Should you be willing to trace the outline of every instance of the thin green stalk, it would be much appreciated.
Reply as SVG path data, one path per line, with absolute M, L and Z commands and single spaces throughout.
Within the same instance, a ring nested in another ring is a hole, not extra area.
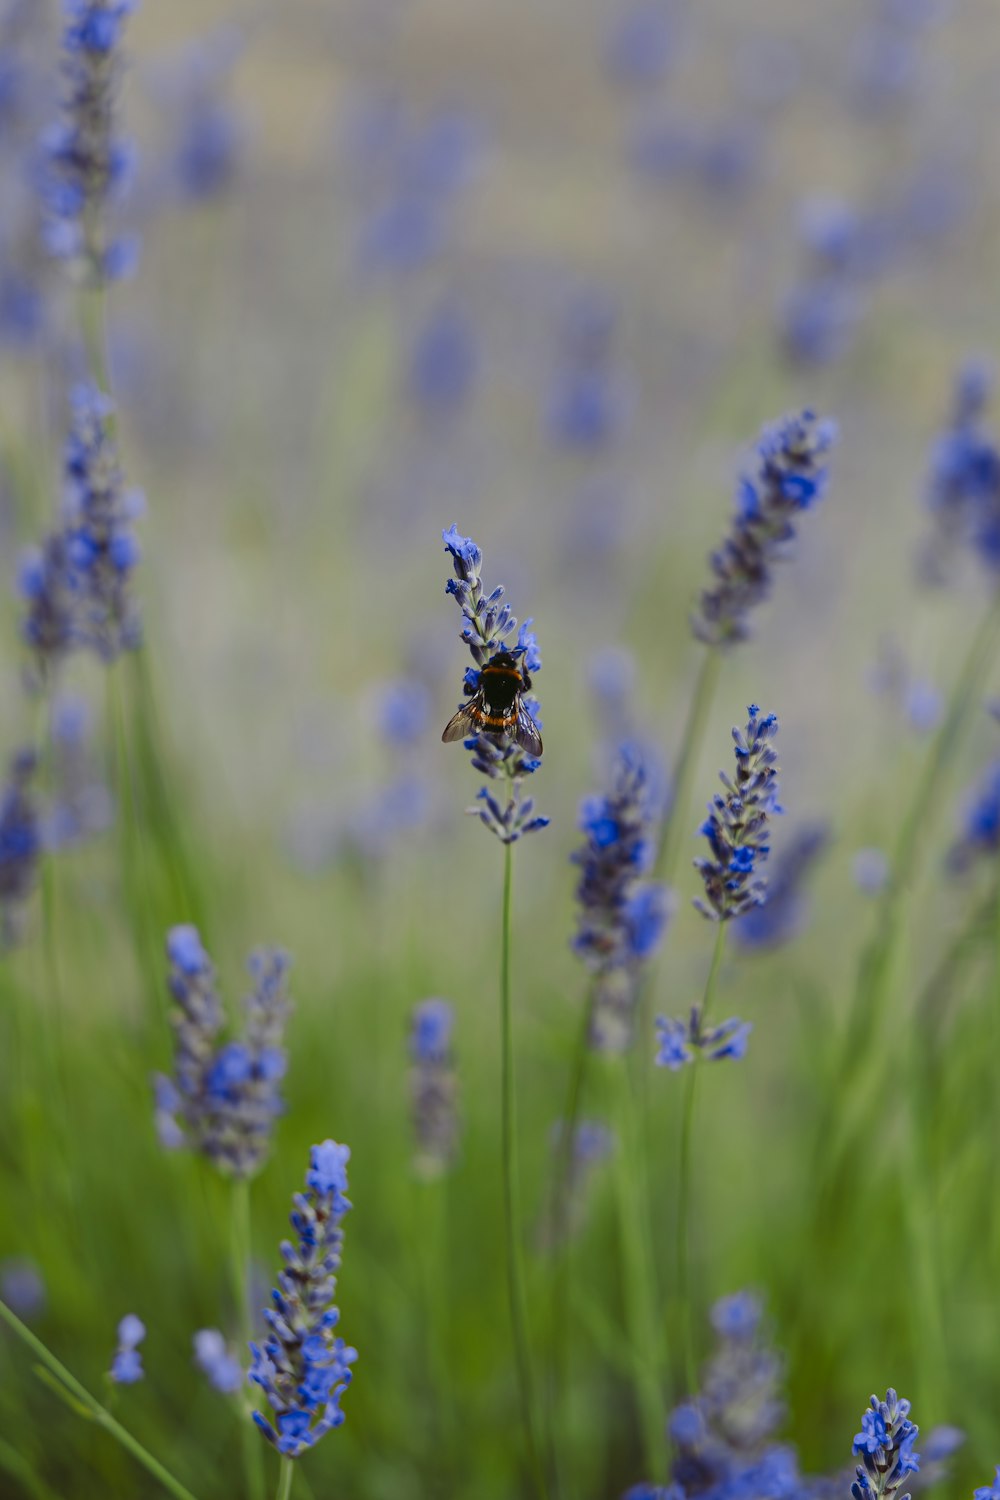
M 534 1487 L 543 1500 L 547 1500 L 548 1490 L 535 1426 L 536 1408 L 527 1325 L 525 1281 L 519 1218 L 520 1193 L 518 1156 L 515 1123 L 515 1086 L 511 1006 L 510 962 L 511 938 L 512 847 L 508 842 L 504 847 L 504 863 L 500 970 L 501 1035 L 501 1123 L 508 1293 L 527 1457 Z
M 930 750 L 899 833 L 891 863 L 890 876 L 879 905 L 874 936 L 863 954 L 838 1062 L 833 1067 L 821 1132 L 824 1148 L 824 1181 L 816 1198 L 825 1218 L 828 1193 L 854 1142 L 869 1127 L 867 1101 L 875 1085 L 872 1074 L 883 1065 L 880 1032 L 905 931 L 903 920 L 904 899 L 917 883 L 934 820 L 941 780 L 956 746 L 970 706 L 993 655 L 1000 624 L 1000 592 L 972 640 L 949 703 L 947 713 Z
M 234 1296 L 237 1304 L 240 1335 L 240 1367 L 245 1367 L 252 1330 L 252 1316 L 250 1303 L 251 1241 L 250 1183 L 247 1178 L 239 1177 L 233 1179 L 231 1199 L 231 1264 Z M 251 1419 L 252 1403 L 244 1380 L 240 1392 L 241 1424 L 244 1470 L 250 1500 L 263 1500 L 264 1492 L 263 1454 L 260 1440 Z
M 701 1058 L 697 1053 L 686 1073 L 679 1146 L 676 1233 L 676 1270 L 685 1376 L 689 1395 L 697 1389 L 697 1365 L 694 1351 L 693 1320 L 690 1279 L 690 1223 L 691 1163 L 695 1094 Z M 719 921 L 705 992 L 700 1011 L 700 1024 L 704 1025 L 712 1000 L 725 945 L 726 923 Z
M 623 1058 L 618 1080 L 618 1108 L 622 1141 L 615 1156 L 614 1171 L 619 1203 L 619 1226 L 624 1267 L 623 1298 L 646 1468 L 654 1483 L 666 1482 L 668 1461 L 665 1424 L 665 1403 L 659 1371 L 658 1300 L 654 1267 L 648 1234 L 647 1198 L 643 1191 L 643 1154 L 640 1147 L 640 1127 L 629 1067 Z
M 87 1412 L 96 1423 L 111 1435 L 177 1500 L 196 1500 L 191 1492 L 166 1469 L 163 1464 L 145 1449 L 71 1373 L 51 1352 L 33 1332 L 24 1325 L 4 1302 L 0 1299 L 0 1318 L 9 1328 L 35 1355 Z
M 553 1278 L 551 1290 L 552 1315 L 548 1399 L 549 1423 L 552 1434 L 552 1459 L 553 1484 L 557 1495 L 561 1490 L 557 1429 L 560 1399 L 565 1391 L 571 1269 L 569 1234 L 570 1191 L 575 1139 L 582 1101 L 596 988 L 595 980 L 588 989 L 575 1041 L 555 1163 L 549 1217 L 549 1248 Z
M 276 1494 L 276 1500 L 288 1500 L 291 1494 L 293 1479 L 295 1471 L 295 1461 L 290 1457 L 282 1456 L 280 1463 L 280 1469 L 278 1487 Z
M 707 646 L 703 654 L 674 771 L 670 805 L 664 819 L 655 871 L 655 877 L 669 885 L 674 881 L 691 793 L 691 785 L 717 684 L 721 660 L 721 650 Z

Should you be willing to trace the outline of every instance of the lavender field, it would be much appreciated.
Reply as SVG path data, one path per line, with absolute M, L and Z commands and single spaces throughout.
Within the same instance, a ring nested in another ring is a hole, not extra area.
M 1000 31 L 992 0 L 843 0 L 823 6 L 702 0 L 200 0 L 0 0 L 0 1498 L 233 1500 L 847 1500 L 1000 1495 L 1000 350 L 1000 138 L 994 117 Z

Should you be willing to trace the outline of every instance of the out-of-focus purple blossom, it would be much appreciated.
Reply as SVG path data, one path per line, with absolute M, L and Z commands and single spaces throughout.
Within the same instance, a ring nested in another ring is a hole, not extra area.
M 42 826 L 33 787 L 38 757 L 33 749 L 23 748 L 11 757 L 8 780 L 0 796 L 0 946 L 13 944 L 20 937 L 24 907 L 36 884 L 42 845 Z
M 352 166 L 365 200 L 360 233 L 359 259 L 365 268 L 376 272 L 401 273 L 414 270 L 439 254 L 451 235 L 458 194 L 469 184 L 481 158 L 483 137 L 479 121 L 463 110 L 443 106 L 422 119 L 408 116 L 395 99 L 370 102 L 346 132 Z
M 591 1045 L 604 1050 L 620 1050 L 630 1042 L 636 995 L 644 966 L 662 939 L 672 907 L 666 889 L 643 879 L 650 871 L 663 801 L 656 795 L 657 779 L 647 758 L 637 745 L 620 746 L 607 792 L 583 799 L 578 823 L 584 836 L 584 845 L 570 856 L 581 872 L 575 893 L 580 911 L 573 947 L 592 973 L 594 988 L 591 1013 Z
M 731 935 L 737 946 L 746 949 L 766 949 L 780 946 L 799 934 L 807 921 L 809 909 L 805 883 L 809 873 L 828 845 L 830 832 L 825 824 L 813 824 L 802 828 L 789 842 L 769 869 L 767 900 L 764 904 L 748 909 L 732 924 Z
M 867 894 L 876 894 L 884 888 L 889 878 L 889 861 L 885 852 L 878 848 L 872 847 L 858 850 L 852 862 L 852 876 L 857 887 Z
M 598 451 L 613 443 L 623 432 L 632 406 L 630 387 L 619 366 L 616 353 L 617 312 L 611 299 L 598 291 L 583 292 L 572 300 L 560 331 L 558 361 L 553 387 L 548 398 L 546 424 L 551 439 L 557 444 L 583 452 Z
M 52 256 L 70 262 L 79 275 L 91 285 L 102 285 L 130 271 L 138 251 L 134 237 L 114 237 L 109 230 L 108 211 L 127 183 L 133 159 L 133 149 L 116 132 L 116 103 L 121 70 L 121 45 L 125 19 L 135 7 L 135 0 L 68 0 L 63 38 L 63 75 L 66 87 L 61 120 L 48 131 L 44 141 L 45 161 L 41 176 L 41 191 L 46 211 L 45 242 Z
M 550 1145 L 557 1172 L 563 1167 L 566 1173 L 563 1191 L 562 1212 L 545 1226 L 543 1238 L 547 1249 L 555 1249 L 555 1232 L 560 1230 L 563 1237 L 571 1238 L 580 1233 L 584 1226 L 591 1196 L 593 1179 L 598 1168 L 611 1157 L 617 1147 L 614 1132 L 601 1120 L 583 1119 L 575 1127 L 571 1152 L 565 1152 L 565 1121 L 557 1120 L 553 1125 L 550 1136 Z
M 638 0 L 612 22 L 605 37 L 604 60 L 609 73 L 616 82 L 631 87 L 645 87 L 659 83 L 663 79 L 675 58 L 679 33 L 678 18 L 673 0 Z
M 45 1283 L 40 1270 L 35 1262 L 25 1257 L 8 1257 L 0 1262 L 0 1298 L 23 1320 L 29 1322 L 44 1311 L 47 1300 Z
M 950 577 L 954 555 L 961 545 L 971 545 L 991 573 L 1000 568 L 1000 449 L 983 416 L 993 391 L 994 369 L 983 360 L 969 360 L 959 369 L 955 382 L 951 419 L 932 447 L 926 499 L 932 528 L 918 556 L 922 581 L 939 585 Z
M 144 504 L 141 493 L 126 488 L 113 431 L 114 404 L 92 384 L 78 386 L 73 394 L 72 421 L 64 455 L 64 483 L 61 526 L 46 539 L 40 551 L 25 556 L 19 572 L 19 589 L 28 606 L 21 631 L 33 654 L 35 670 L 41 680 L 50 677 L 63 657 L 78 646 L 93 649 L 107 663 L 141 643 L 139 611 L 131 589 L 131 576 L 141 554 L 132 527 Z
M 144 1370 L 138 1346 L 146 1337 L 146 1330 L 144 1325 L 136 1315 L 128 1314 L 120 1321 L 117 1332 L 118 1344 L 109 1373 L 109 1379 L 115 1384 L 135 1384 L 144 1378 Z
M 110 790 L 95 768 L 93 749 L 93 723 L 89 704 L 81 695 L 62 693 L 53 700 L 51 714 L 53 770 L 53 793 L 44 824 L 44 841 L 47 848 L 56 849 L 70 847 L 106 830 L 113 820 L 113 804 Z
M 238 1393 L 244 1384 L 244 1374 L 238 1359 L 227 1344 L 222 1333 L 215 1329 L 203 1329 L 196 1332 L 193 1337 L 194 1361 L 207 1378 L 214 1389 L 223 1394 L 230 1395 Z
M 447 301 L 436 306 L 418 330 L 409 353 L 406 372 L 408 393 L 416 406 L 429 416 L 442 416 L 455 413 L 464 405 L 473 390 L 478 368 L 478 352 L 473 328 L 466 314 L 455 304 Z
M 387 746 L 404 750 L 410 749 L 424 736 L 430 721 L 431 700 L 429 691 L 422 682 L 408 676 L 384 684 L 376 694 L 375 711 L 379 734 Z
M 154 1078 L 157 1131 L 165 1148 L 188 1145 L 203 1153 L 224 1171 L 238 1177 L 249 1177 L 266 1159 L 275 1118 L 284 1108 L 279 1088 L 288 1064 L 282 1041 L 290 1004 L 286 991 L 287 956 L 278 950 L 259 950 L 248 961 L 254 987 L 245 1000 L 245 1022 L 242 1038 L 219 1043 L 224 1017 L 216 991 L 213 967 L 195 927 L 186 925 L 171 929 L 167 939 L 171 992 L 179 1008 L 172 1018 L 176 1037 L 174 1076 Z
M 965 797 L 961 833 L 949 852 L 949 867 L 958 872 L 966 870 L 980 859 L 995 856 L 1000 846 L 1000 759 L 987 767 L 975 786 Z
M 445 1172 L 454 1160 L 458 1145 L 457 1088 L 452 1042 L 454 1008 L 444 999 L 431 998 L 416 1006 L 413 1011 L 409 1047 L 411 1062 L 411 1114 L 415 1144 L 414 1167 L 418 1175 L 425 1178 L 437 1177 Z
M 717 199 L 730 200 L 741 197 L 752 185 L 759 172 L 762 150 L 762 138 L 756 122 L 747 115 L 706 125 L 695 125 L 685 119 L 658 118 L 643 121 L 633 131 L 628 148 L 629 163 L 640 176 L 659 186 L 666 187 L 677 185 L 699 189 Z

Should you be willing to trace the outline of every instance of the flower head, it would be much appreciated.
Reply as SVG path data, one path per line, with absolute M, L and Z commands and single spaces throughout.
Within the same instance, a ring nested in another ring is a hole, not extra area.
M 851 1488 L 854 1500 L 888 1500 L 901 1486 L 907 1474 L 919 1470 L 921 1457 L 913 1451 L 919 1428 L 909 1419 L 910 1404 L 890 1388 L 883 1402 L 874 1394 L 863 1416 L 861 1430 L 854 1438 L 853 1452 L 863 1460 L 856 1470 L 857 1477 Z
M 131 270 L 136 254 L 135 240 L 111 237 L 107 223 L 108 209 L 127 183 L 132 161 L 132 150 L 115 132 L 116 97 L 121 73 L 121 40 L 126 16 L 135 8 L 135 0 L 66 0 L 66 21 L 63 37 L 63 75 L 66 83 L 62 119 L 49 130 L 44 142 L 46 157 L 40 185 L 46 213 L 45 239 L 49 253 L 72 264 L 88 283 L 99 286 Z
M 626 744 L 619 747 L 607 792 L 586 798 L 581 805 L 579 823 L 585 842 L 570 857 L 581 873 L 575 890 L 580 914 L 572 946 L 594 975 L 596 988 L 591 1040 L 597 1046 L 621 1046 L 630 1039 L 633 1004 L 641 971 L 662 940 L 671 907 L 666 889 L 645 879 L 651 865 L 662 809 L 654 769 L 638 744 Z
M 453 1007 L 443 999 L 431 998 L 414 1007 L 410 1037 L 411 1077 L 411 1113 L 415 1146 L 414 1167 L 419 1176 L 436 1177 L 446 1170 L 453 1160 L 457 1149 L 458 1125 L 456 1110 L 457 1087 L 452 1047 Z
M 256 1410 L 253 1417 L 268 1440 L 282 1454 L 297 1458 L 345 1419 L 338 1402 L 350 1381 L 356 1352 L 333 1334 L 340 1315 L 333 1303 L 343 1240 L 342 1221 L 351 1204 L 346 1196 L 349 1149 L 329 1140 L 312 1148 L 305 1192 L 295 1195 L 290 1220 L 296 1239 L 281 1243 L 283 1268 L 278 1274 L 272 1307 L 263 1312 L 271 1331 L 262 1345 L 251 1343 L 250 1380 L 261 1387 L 271 1409 L 272 1421 Z
M 749 705 L 746 730 L 733 729 L 736 759 L 735 778 L 719 773 L 725 792 L 714 797 L 708 808 L 709 815 L 700 830 L 709 843 L 711 857 L 694 861 L 703 878 L 706 899 L 694 903 L 710 921 L 730 920 L 764 901 L 765 885 L 758 872 L 770 853 L 769 818 L 782 810 L 777 802 L 777 756 L 771 743 L 779 728 L 775 714 L 762 715 L 757 705 Z
M 37 767 L 35 750 L 24 748 L 15 753 L 10 762 L 8 783 L 0 793 L 0 932 L 5 943 L 15 942 L 19 931 L 24 905 L 36 885 L 42 844 L 40 819 L 32 785 Z
M 171 929 L 167 941 L 171 992 L 179 1008 L 173 1019 L 176 1040 L 174 1078 L 158 1077 L 155 1081 L 158 1134 L 165 1147 L 194 1146 L 227 1172 L 243 1178 L 255 1172 L 267 1155 L 274 1118 L 284 1109 L 279 1087 L 286 1068 L 283 1034 L 290 1006 L 286 990 L 288 957 L 279 950 L 261 950 L 252 955 L 248 965 L 254 985 L 244 1004 L 245 1019 L 242 1037 L 219 1044 L 224 1018 L 216 990 L 213 967 L 195 927 L 187 925 Z
M 949 853 L 949 866 L 956 871 L 965 871 L 980 858 L 994 856 L 1000 848 L 1000 760 L 993 762 L 982 775 L 971 793 L 967 795 L 962 830 Z
M 710 559 L 715 582 L 703 592 L 692 623 L 696 636 L 712 645 L 727 647 L 746 638 L 749 634 L 748 615 L 770 592 L 772 567 L 794 538 L 797 516 L 813 507 L 823 496 L 828 480 L 827 455 L 837 435 L 834 423 L 819 420 L 808 410 L 786 417 L 763 430 L 756 447 L 754 465 L 741 477 L 737 498 L 737 511 L 728 537 Z
M 677 1018 L 658 1016 L 656 1020 L 658 1048 L 655 1060 L 658 1065 L 675 1071 L 701 1057 L 708 1061 L 729 1059 L 740 1060 L 746 1055 L 752 1024 L 733 1017 L 709 1029 L 704 1026 L 700 1007 L 693 1006 L 687 1023 Z
M 446 583 L 446 593 L 457 599 L 464 621 L 460 637 L 468 647 L 474 665 L 465 672 L 463 690 L 468 701 L 451 719 L 441 738 L 447 741 L 463 738 L 474 768 L 491 781 L 506 781 L 506 802 L 485 786 L 478 792 L 478 806 L 468 809 L 506 845 L 548 825 L 549 818 L 535 814 L 533 798 L 522 798 L 522 780 L 540 767 L 542 751 L 538 700 L 529 695 L 531 675 L 541 670 L 542 660 L 530 618 L 519 627 L 500 585 L 486 596 L 481 579 L 482 552 L 472 539 L 460 535 L 454 525 L 441 533 L 452 562 L 454 576 Z
M 932 529 L 919 554 L 920 574 L 927 583 L 940 584 L 948 580 L 955 551 L 962 545 L 971 545 L 990 570 L 1000 567 L 1000 450 L 983 417 L 995 382 L 991 368 L 981 361 L 969 361 L 957 372 L 950 423 L 938 436 L 931 450 L 926 496 Z
M 144 1371 L 138 1346 L 146 1336 L 145 1326 L 135 1314 L 128 1314 L 119 1323 L 117 1332 L 118 1344 L 109 1373 L 110 1380 L 118 1384 L 132 1384 L 144 1379 Z
M 223 1394 L 235 1394 L 243 1387 L 244 1373 L 239 1361 L 226 1343 L 222 1333 L 215 1329 L 201 1329 L 193 1337 L 194 1360 L 201 1371 L 205 1374 L 213 1388 Z
M 47 538 L 40 551 L 23 559 L 18 583 L 27 606 L 21 634 L 33 653 L 38 674 L 45 675 L 72 649 L 87 646 L 107 661 L 113 661 L 122 651 L 136 648 L 141 638 L 138 610 L 130 589 L 131 575 L 139 559 L 139 548 L 131 526 L 142 508 L 142 495 L 126 489 L 113 432 L 114 404 L 93 385 L 80 385 L 73 394 L 71 427 L 64 454 L 63 511 L 59 528 Z

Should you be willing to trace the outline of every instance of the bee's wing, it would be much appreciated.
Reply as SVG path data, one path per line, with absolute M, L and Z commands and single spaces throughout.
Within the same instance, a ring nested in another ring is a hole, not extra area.
M 464 705 L 454 714 L 445 727 L 441 736 L 442 742 L 448 743 L 457 741 L 478 733 L 478 727 L 472 711 L 474 699 L 468 704 Z
M 519 702 L 513 736 L 516 742 L 526 753 L 535 758 L 541 758 L 543 751 L 542 739 L 537 726 L 524 704 Z

